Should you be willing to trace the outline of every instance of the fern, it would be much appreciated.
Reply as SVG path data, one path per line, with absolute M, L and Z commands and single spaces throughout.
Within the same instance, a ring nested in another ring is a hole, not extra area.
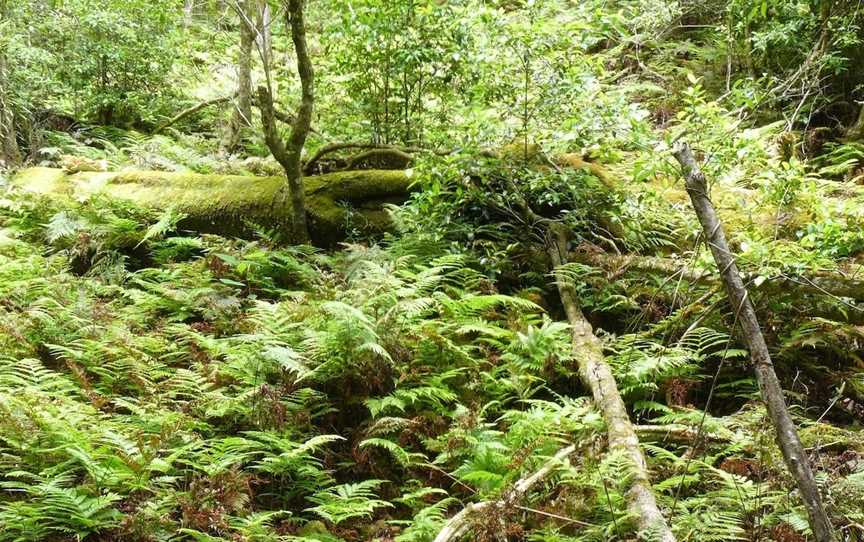
M 307 499 L 317 506 L 305 509 L 337 525 L 347 520 L 355 518 L 370 518 L 379 508 L 390 508 L 394 506 L 390 503 L 376 498 L 374 491 L 384 482 L 372 479 L 360 482 L 337 485 L 318 492 Z

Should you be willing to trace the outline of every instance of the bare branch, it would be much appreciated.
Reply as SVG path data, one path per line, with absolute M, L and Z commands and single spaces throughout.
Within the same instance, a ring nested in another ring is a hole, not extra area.
M 739 312 L 739 320 L 745 341 L 749 349 L 762 397 L 775 430 L 778 442 L 788 469 L 795 480 L 808 513 L 811 528 L 817 542 L 836 542 L 833 528 L 823 507 L 820 495 L 806 454 L 802 446 L 793 421 L 788 411 L 783 392 L 775 372 L 772 360 L 753 307 L 726 239 L 723 227 L 709 198 L 706 179 L 687 144 L 682 142 L 677 145 L 673 153 L 681 167 L 687 190 L 724 284 L 731 303 Z
M 472 526 L 472 519 L 477 513 L 494 508 L 501 510 L 505 510 L 514 506 L 536 485 L 547 477 L 571 454 L 575 451 L 575 446 L 571 445 L 560 450 L 537 470 L 530 475 L 517 481 L 512 488 L 499 501 L 486 501 L 470 504 L 454 516 L 450 518 L 435 538 L 433 542 L 454 542 L 467 533 Z

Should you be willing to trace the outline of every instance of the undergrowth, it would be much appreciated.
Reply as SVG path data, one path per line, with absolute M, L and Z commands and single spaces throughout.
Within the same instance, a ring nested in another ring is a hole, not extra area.
M 569 442 L 579 450 L 529 502 L 475 527 L 477 539 L 495 539 L 503 528 L 511 539 L 546 541 L 619 539 L 634 526 L 625 505 L 626 461 L 603 450 L 603 423 L 579 387 L 567 326 L 556 320 L 539 288 L 502 293 L 478 257 L 411 233 L 382 247 L 356 245 L 334 255 L 300 247 L 281 247 L 263 230 L 257 240 L 243 241 L 177 231 L 177 213 L 148 211 L 100 199 L 58 203 L 11 190 L 2 200 L 0 240 L 0 540 L 29 540 L 431 540 L 451 513 L 472 500 L 495 498 Z M 660 500 L 678 534 L 696 540 L 751 540 L 765 538 L 778 528 L 806 532 L 803 509 L 788 492 L 781 461 L 764 435 L 765 413 L 751 402 L 754 391 L 740 352 L 712 321 L 662 338 L 641 333 L 605 338 L 622 391 L 642 424 L 698 426 L 717 438 L 701 443 L 644 437 Z M 859 462 L 829 453 L 820 469 L 834 512 L 848 522 L 862 521 L 864 512 L 851 496 L 864 492 Z M 601 289 L 602 276 L 573 269 L 598 311 L 640 307 L 638 299 Z M 812 423 L 814 446 L 861 446 L 860 436 Z M 731 415 L 704 417 L 694 390 L 715 386 Z

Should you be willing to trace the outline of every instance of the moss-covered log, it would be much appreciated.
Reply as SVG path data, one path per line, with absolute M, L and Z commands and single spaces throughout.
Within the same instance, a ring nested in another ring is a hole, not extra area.
M 68 195 L 79 199 L 97 193 L 147 206 L 159 208 L 173 207 L 187 216 L 180 227 L 227 235 L 243 235 L 249 232 L 248 222 L 271 227 L 290 223 L 290 206 L 280 193 L 285 183 L 284 177 L 256 177 L 144 171 L 118 172 L 83 172 L 70 175 L 59 169 L 45 168 L 31 168 L 20 171 L 13 183 L 26 190 L 47 195 Z M 407 196 L 412 181 L 407 171 L 362 170 L 306 177 L 304 181 L 310 231 L 314 244 L 329 246 L 343 239 L 349 230 L 358 230 L 365 233 L 379 233 L 389 228 L 390 222 L 383 204 L 403 202 Z

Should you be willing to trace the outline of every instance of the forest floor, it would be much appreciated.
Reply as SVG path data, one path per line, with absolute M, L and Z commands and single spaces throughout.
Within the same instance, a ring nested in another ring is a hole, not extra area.
M 391 208 L 394 227 L 370 238 L 341 206 L 345 243 L 326 249 L 285 244 L 281 231 L 259 214 L 239 238 L 192 228 L 175 205 L 143 207 L 104 192 L 43 194 L 10 181 L 0 196 L 0 540 L 172 541 L 431 542 L 450 518 L 469 504 L 502 498 L 507 504 L 473 521 L 471 540 L 551 542 L 635 540 L 635 519 L 626 503 L 632 473 L 621 453 L 609 453 L 604 423 L 577 374 L 578 358 L 543 244 L 513 211 L 519 196 L 568 225 L 575 236 L 560 273 L 575 286 L 579 304 L 595 329 L 647 456 L 653 491 L 678 540 L 703 542 L 732 540 L 802 542 L 810 537 L 807 516 L 775 442 L 733 311 L 723 293 L 669 148 L 683 138 L 697 149 L 774 359 L 786 396 L 835 528 L 848 541 L 864 540 L 864 283 L 861 279 L 864 144 L 837 140 L 808 151 L 806 138 L 775 122 L 755 129 L 708 97 L 701 81 L 691 75 L 678 116 L 653 117 L 642 74 L 597 92 L 598 108 L 628 127 L 569 166 L 552 157 L 489 156 L 477 148 L 447 156 L 418 157 L 410 172 L 417 190 L 406 203 Z M 258 176 L 281 174 L 271 160 L 221 158 L 190 134 L 154 135 L 103 127 L 84 127 L 80 133 L 49 132 L 42 165 L 66 169 L 156 170 Z M 575 450 L 527 494 L 513 503 L 514 486 L 569 445 Z

